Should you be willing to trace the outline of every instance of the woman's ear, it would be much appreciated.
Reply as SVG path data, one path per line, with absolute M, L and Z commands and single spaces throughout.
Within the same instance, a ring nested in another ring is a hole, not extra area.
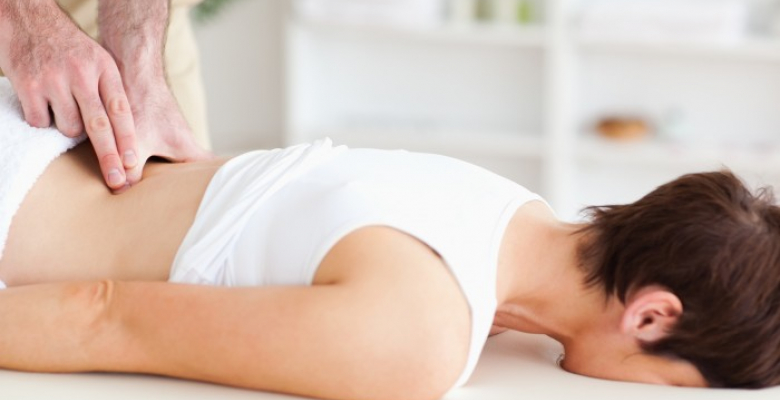
M 639 290 L 631 295 L 626 305 L 621 324 L 621 329 L 623 333 L 634 337 L 637 341 L 651 343 L 664 338 L 677 322 L 683 311 L 683 306 L 678 297 L 669 291 L 659 286 L 649 286 Z

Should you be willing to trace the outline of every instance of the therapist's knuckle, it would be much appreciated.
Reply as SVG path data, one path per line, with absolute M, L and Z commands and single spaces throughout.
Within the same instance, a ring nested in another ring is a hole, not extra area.
M 115 138 L 118 143 L 127 143 L 127 141 L 135 137 L 134 133 L 130 130 L 126 129 L 117 129 L 114 134 Z
M 65 136 L 73 138 L 78 136 L 82 133 L 83 129 L 80 122 L 80 119 L 63 118 L 63 122 L 58 124 L 58 128 Z
M 92 133 L 104 133 L 110 130 L 110 122 L 107 116 L 103 115 L 99 115 L 97 116 L 91 117 L 88 123 L 88 130 Z
M 62 110 L 56 115 L 58 122 L 58 126 L 61 121 L 64 128 L 66 128 L 70 131 L 80 129 L 82 128 L 81 119 L 82 118 L 77 108 L 74 107 L 72 108 L 69 107 Z
M 100 79 L 108 79 L 111 87 L 117 87 L 121 88 L 122 86 L 121 81 L 122 83 L 121 76 L 118 66 L 112 57 L 107 55 L 106 57 L 100 57 L 96 60 L 95 65 L 96 74 L 100 76 Z
M 67 124 L 71 127 L 69 128 L 79 130 L 83 129 L 82 117 L 78 109 L 73 109 L 66 112 L 65 119 Z
M 48 126 L 50 121 L 49 120 L 48 109 L 45 114 L 44 111 L 39 109 L 30 109 L 25 111 L 25 119 L 31 126 L 40 128 L 44 128 Z
M 58 127 L 58 128 L 63 135 L 69 138 L 76 138 L 80 135 L 80 131 L 74 128 L 66 127 Z
M 72 126 L 72 124 L 68 122 L 69 123 L 63 122 L 58 122 L 57 125 L 58 130 L 65 136 L 68 137 L 73 138 L 78 136 L 78 134 Z
M 126 116 L 130 114 L 130 106 L 128 100 L 123 96 L 116 96 L 110 100 L 108 105 L 109 113 L 116 116 Z
M 87 67 L 82 63 L 75 66 L 71 71 L 72 82 L 74 86 L 82 92 L 86 92 L 92 89 L 97 87 L 97 79 L 96 75 L 92 69 Z
M 94 54 L 94 62 L 98 69 L 103 70 L 114 68 L 116 67 L 116 63 L 113 58 L 108 52 L 101 48 L 97 48 Z

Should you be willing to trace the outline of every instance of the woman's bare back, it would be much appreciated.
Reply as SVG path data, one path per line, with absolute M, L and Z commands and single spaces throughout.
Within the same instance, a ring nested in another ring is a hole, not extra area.
M 11 286 L 45 281 L 111 279 L 136 280 L 167 280 L 174 256 L 193 220 L 208 183 L 225 160 L 183 164 L 151 163 L 144 169 L 144 180 L 121 195 L 113 195 L 103 184 L 92 147 L 87 142 L 53 161 L 29 193 L 14 218 L 0 266 L 0 278 Z

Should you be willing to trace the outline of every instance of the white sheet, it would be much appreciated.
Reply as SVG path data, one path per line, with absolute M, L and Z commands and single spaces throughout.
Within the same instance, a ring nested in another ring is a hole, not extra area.
M 8 79 L 0 76 L 0 128 L 2 132 L 0 136 L 0 258 L 1 258 L 13 217 L 21 205 L 26 195 L 52 160 L 87 138 L 85 134 L 77 138 L 67 138 L 54 128 L 39 129 L 30 126 L 24 121 L 21 105 Z
M 767 400 L 780 398 L 780 388 L 753 391 L 741 390 L 679 388 L 599 380 L 566 373 L 556 366 L 555 361 L 560 353 L 560 347 L 552 340 L 543 336 L 512 333 L 501 334 L 490 339 L 471 379 L 466 385 L 448 394 L 445 400 L 520 400 L 524 399 L 565 400 L 572 399 L 629 400 Z M 0 399 L 124 400 L 151 399 L 159 400 L 176 399 L 200 400 L 205 399 L 234 400 L 291 400 L 299 397 L 250 391 L 194 382 L 151 376 L 108 374 L 35 374 L 0 371 Z

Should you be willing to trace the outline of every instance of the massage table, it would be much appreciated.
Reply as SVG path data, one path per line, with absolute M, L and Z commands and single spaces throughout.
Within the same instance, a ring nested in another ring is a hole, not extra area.
M 472 377 L 466 386 L 453 390 L 445 396 L 445 400 L 515 400 L 532 399 L 569 400 L 573 399 L 688 400 L 780 400 L 780 387 L 761 390 L 693 389 L 600 380 L 570 374 L 557 367 L 556 361 L 562 351 L 560 345 L 545 336 L 507 332 L 490 338 Z M 98 373 L 78 374 L 40 374 L 0 371 L 0 400 L 30 399 L 127 400 L 150 399 L 158 400 L 177 399 L 197 400 L 206 399 L 233 400 L 294 400 L 298 397 L 232 388 L 209 384 L 154 376 Z

